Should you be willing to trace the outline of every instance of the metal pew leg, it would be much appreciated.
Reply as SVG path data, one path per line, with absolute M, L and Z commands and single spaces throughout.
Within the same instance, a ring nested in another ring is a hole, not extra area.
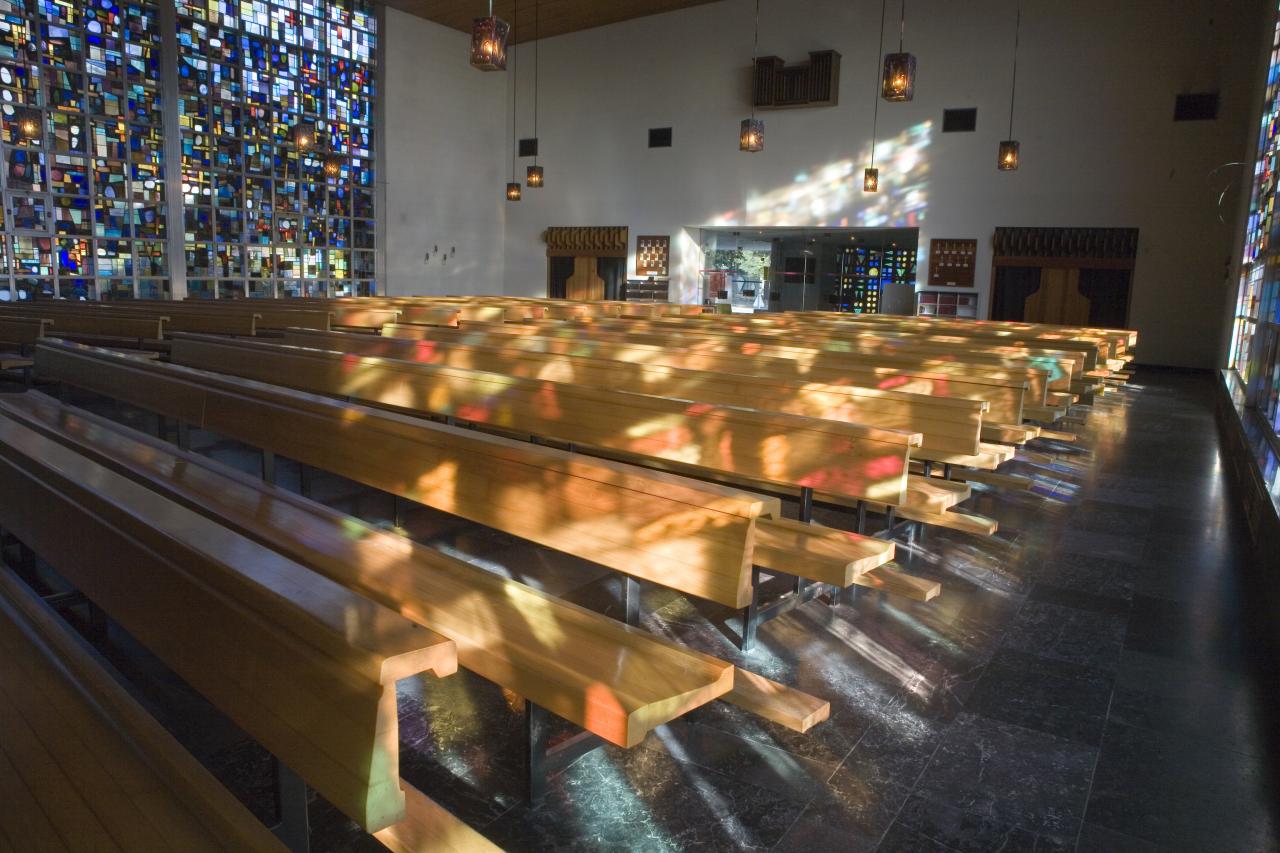
M 625 624 L 639 627 L 640 589 L 638 582 L 630 576 L 623 576 L 623 599 Z
M 759 599 L 760 571 L 758 567 L 752 565 L 751 590 L 751 598 L 749 604 L 742 612 L 742 630 L 739 645 L 741 652 L 750 652 L 755 645 L 757 629 L 760 621 L 759 615 Z
M 299 462 L 299 493 L 305 498 L 310 498 L 312 489 L 312 477 L 310 467 L 304 463 Z
M 813 488 L 805 486 L 801 488 L 799 499 L 800 503 L 798 519 L 802 523 L 808 524 L 812 522 L 813 496 Z M 809 583 L 806 579 L 797 576 L 794 586 L 794 591 L 797 596 L 804 594 Z
M 525 703 L 526 742 L 526 801 L 531 804 L 537 804 L 545 798 L 549 776 L 559 770 L 563 769 L 605 743 L 603 739 L 587 731 L 581 731 L 548 748 L 552 713 L 526 698 Z
M 261 453 L 261 477 L 263 481 L 269 484 L 275 484 L 276 480 L 276 462 L 274 452 L 263 449 Z
M 278 810 L 280 821 L 271 831 L 292 853 L 308 853 L 309 849 L 310 830 L 308 812 L 307 787 L 304 781 L 278 759 L 273 757 L 275 769 Z

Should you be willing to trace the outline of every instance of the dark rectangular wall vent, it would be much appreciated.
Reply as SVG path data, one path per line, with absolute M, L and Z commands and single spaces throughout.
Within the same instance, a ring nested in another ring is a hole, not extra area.
M 1177 95 L 1175 104 L 1174 121 L 1195 121 L 1216 120 L 1218 111 L 1219 95 L 1216 91 L 1215 92 L 1191 93 Z
M 976 130 L 977 108 L 960 108 L 956 109 L 944 109 L 942 132 L 972 132 Z
M 649 129 L 649 148 L 672 147 L 672 128 L 667 127 L 665 128 L 653 128 Z
M 525 138 L 519 140 L 519 157 L 534 157 L 538 156 L 538 138 Z

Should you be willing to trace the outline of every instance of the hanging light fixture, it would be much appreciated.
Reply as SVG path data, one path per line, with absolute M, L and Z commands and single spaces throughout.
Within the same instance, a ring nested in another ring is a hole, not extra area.
M 510 28 L 508 24 L 493 14 L 493 1 L 489 0 L 489 13 L 487 17 L 473 19 L 470 59 L 471 66 L 483 71 L 500 71 L 506 68 L 507 39 Z
M 1020 31 L 1020 18 L 1021 2 L 1018 0 L 1017 7 L 1013 60 L 1011 90 L 1010 113 L 1008 138 L 1000 142 L 998 154 L 998 170 L 1003 171 L 1012 171 L 1018 169 L 1020 152 L 1019 142 L 1013 138 L 1013 120 L 1016 89 L 1017 56 Z
M 534 163 L 526 168 L 526 185 L 531 188 L 543 188 L 545 176 L 543 167 L 537 164 L 538 152 L 540 141 L 538 135 L 538 101 L 539 79 L 538 72 L 539 64 L 538 60 L 539 48 L 539 2 L 535 0 L 534 57 L 535 61 L 534 72 L 535 77 L 534 88 L 534 119 L 533 126 L 534 148 Z
M 11 121 L 16 141 L 22 142 L 35 140 L 39 138 L 40 132 L 40 115 L 38 110 L 18 107 L 13 109 Z
M 873 94 L 873 131 L 871 140 L 870 165 L 864 169 L 863 186 L 863 192 L 874 193 L 878 192 L 878 170 L 875 166 L 875 152 L 878 121 L 878 108 L 879 98 Z M 882 0 L 882 13 L 880 25 L 880 38 L 879 47 L 876 55 L 877 73 L 879 72 L 879 61 L 883 53 L 883 47 L 884 25 L 886 16 L 887 0 Z M 877 78 L 877 89 L 881 88 L 879 78 Z
M 334 154 L 329 154 L 324 157 L 322 164 L 322 171 L 325 177 L 331 179 L 340 177 L 344 163 L 342 158 L 338 155 Z
M 516 162 L 518 143 L 518 134 L 516 130 L 518 114 L 518 68 L 513 57 L 512 80 L 512 122 L 513 138 L 511 156 L 512 154 L 512 167 L 511 182 L 507 183 L 505 195 L 508 201 L 519 201 L 522 197 L 522 191 L 520 183 L 516 179 Z M 518 11 L 518 1 L 513 5 L 513 20 L 517 19 Z
M 755 1 L 755 31 L 753 44 L 752 67 L 751 116 L 741 122 L 739 143 L 740 151 L 753 153 L 763 150 L 764 144 L 764 120 L 755 118 L 755 79 L 758 48 L 759 18 L 759 0 Z
M 312 125 L 299 122 L 290 129 L 289 137 L 294 146 L 301 150 L 307 150 L 315 147 L 317 140 L 317 135 L 315 129 Z
M 911 101 L 913 97 L 916 68 L 916 58 L 911 54 L 905 52 L 903 47 L 905 28 L 905 0 L 902 0 L 900 23 L 900 39 L 899 52 L 885 55 L 881 90 L 882 96 L 886 101 L 897 102 Z

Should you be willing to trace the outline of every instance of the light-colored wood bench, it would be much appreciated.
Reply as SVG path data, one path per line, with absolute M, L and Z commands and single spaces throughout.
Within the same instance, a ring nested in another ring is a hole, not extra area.
M 989 407 L 986 418 L 999 423 L 1021 423 L 1026 393 L 1026 382 L 993 380 L 978 376 L 866 366 L 826 367 L 795 359 L 722 352 L 699 352 L 680 347 L 679 341 L 670 341 L 667 346 L 623 342 L 616 340 L 593 340 L 590 336 L 566 333 L 546 335 L 540 327 L 522 324 L 486 326 L 484 332 L 469 331 L 465 323 L 458 329 L 400 324 L 385 326 L 382 335 L 420 340 L 449 341 L 479 345 L 512 347 L 537 352 L 582 355 L 701 371 L 771 377 L 801 382 L 808 381 L 836 385 L 853 385 L 882 390 L 904 391 L 936 397 L 987 401 Z
M 405 818 L 405 799 L 399 780 L 395 680 L 422 672 L 449 675 L 457 665 L 453 642 L 152 490 L 25 422 L 18 409 L 6 408 L 0 419 L 0 523 L 205 697 L 348 816 L 372 832 Z
M 6 405 L 11 409 L 21 406 L 26 418 L 95 442 L 100 452 L 145 472 L 149 479 L 163 483 L 168 495 L 288 555 L 340 583 L 456 641 L 459 664 L 621 747 L 635 746 L 649 730 L 732 690 L 733 666 L 675 644 L 361 522 L 316 503 L 230 471 L 210 459 L 181 451 L 84 413 L 67 410 L 35 393 Z
M 1045 371 L 1049 389 L 1067 391 L 1072 377 L 1083 369 L 1084 356 L 1045 348 L 1014 347 L 973 342 L 958 336 L 925 335 L 912 331 L 857 327 L 855 331 L 825 327 L 801 327 L 762 325 L 732 320 L 709 321 L 697 315 L 641 320 L 624 318 L 584 321 L 568 324 L 572 326 L 588 325 L 596 330 L 627 335 L 645 343 L 656 337 L 667 339 L 673 334 L 757 344 L 763 348 L 782 347 L 845 355 L 871 356 L 887 366 L 900 362 L 914 366 L 935 366 L 956 363 L 985 367 L 997 371 Z M 1027 376 L 1034 393 L 1042 378 L 1034 373 Z
M 0 798 L 0 840 L 6 850 L 71 851 L 75 850 L 220 851 L 283 851 L 285 847 L 105 671 L 83 640 L 5 567 L 0 565 Z
M 0 404 L 0 411 L 75 448 L 96 461 L 233 530 L 378 601 L 455 638 L 461 664 L 527 698 L 540 713 L 552 710 L 619 746 L 635 746 L 649 729 L 719 696 L 804 731 L 828 715 L 829 704 L 758 676 L 750 676 L 756 690 L 733 691 L 737 670 L 730 664 L 689 650 L 385 532 L 229 469 L 207 458 L 178 450 L 132 430 L 32 393 L 13 405 Z M 407 788 L 409 815 L 388 833 L 378 835 L 395 849 L 426 831 L 438 816 L 414 814 L 415 796 Z M 785 711 L 804 703 L 812 712 L 803 720 L 788 719 Z
M 912 458 L 927 458 L 960 463 L 962 457 L 980 454 L 982 415 L 987 406 L 982 401 L 935 398 L 920 394 L 734 374 L 726 374 L 586 356 L 533 352 L 513 347 L 479 346 L 448 341 L 418 341 L 402 338 L 287 330 L 282 340 L 285 344 L 441 365 L 467 367 L 514 375 L 721 404 L 777 411 L 922 433 L 922 444 Z
M 787 536 L 797 548 L 788 554 L 762 545 L 788 528 L 773 499 L 575 454 L 339 402 L 291 390 L 171 365 L 142 365 L 75 347 L 47 347 L 41 353 L 42 370 L 49 376 L 245 442 L 353 480 L 680 591 L 737 608 L 747 607 L 754 596 L 750 567 L 755 565 L 843 588 L 853 585 L 871 586 L 867 573 L 892 574 L 893 544 L 814 525 Z
M 490 428 L 590 447 L 598 455 L 731 485 L 778 490 L 797 497 L 807 506 L 806 490 L 821 501 L 858 508 L 861 502 L 905 509 L 904 518 L 936 525 L 956 521 L 958 529 L 995 531 L 994 521 L 960 519 L 958 510 L 938 514 L 918 504 L 919 491 L 908 488 L 908 477 L 898 478 L 898 462 L 918 448 L 918 433 L 669 398 L 582 387 L 567 383 L 436 366 L 410 361 L 352 357 L 339 353 L 243 342 L 230 343 L 185 336 L 176 341 L 174 362 L 266 381 L 283 378 L 290 385 L 317 392 L 352 397 L 408 411 L 457 417 Z M 212 349 L 220 346 L 238 347 L 240 352 Z
M 590 388 L 470 370 L 241 341 L 182 336 L 174 339 L 173 362 L 333 395 L 352 397 L 408 411 L 456 417 L 486 427 L 661 459 L 693 469 L 701 468 L 733 475 L 745 482 L 780 483 L 899 504 L 905 495 L 907 462 L 911 448 L 920 446 L 920 434 L 773 413 L 698 404 L 647 395 Z

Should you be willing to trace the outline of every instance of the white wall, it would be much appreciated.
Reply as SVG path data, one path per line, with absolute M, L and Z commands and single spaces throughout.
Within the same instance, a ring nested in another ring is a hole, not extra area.
M 990 238 L 997 225 L 1138 227 L 1141 231 L 1130 322 L 1143 333 L 1143 361 L 1208 367 L 1218 362 L 1224 298 L 1240 189 L 1228 193 L 1219 218 L 1218 196 L 1231 173 L 1208 176 L 1217 165 L 1241 158 L 1254 103 L 1255 48 L 1266 29 L 1266 0 L 1148 0 L 1144 2 L 1024 0 L 1014 136 L 1022 142 L 1022 167 L 1015 173 L 996 172 L 996 147 L 1007 131 L 1014 1 L 925 2 L 910 3 L 906 47 L 919 58 L 916 98 L 911 104 L 879 104 L 881 195 L 864 197 L 859 186 L 871 134 L 880 8 L 873 0 L 763 0 L 760 51 L 795 63 L 812 50 L 834 48 L 843 55 L 839 107 L 766 112 L 766 149 L 755 155 L 736 151 L 738 122 L 748 113 L 751 0 L 729 0 L 542 41 L 539 134 L 548 185 L 506 208 L 504 289 L 511 294 L 545 294 L 545 253 L 540 234 L 549 225 L 627 225 L 632 233 L 673 235 L 673 292 L 690 301 L 698 296 L 695 226 L 714 224 L 775 225 L 905 225 L 913 208 L 922 230 L 920 281 L 927 277 L 927 240 L 933 236 L 979 238 L 978 280 L 985 314 L 990 283 Z M 473 134 L 449 132 L 458 149 L 430 149 L 418 167 L 455 189 L 457 166 L 478 155 Z M 1218 121 L 1174 124 L 1171 120 L 1175 92 L 1206 90 L 1223 93 Z M 519 135 L 532 135 L 531 47 L 521 46 Z M 940 134 L 943 107 L 978 107 L 977 133 Z M 460 46 L 448 59 L 446 86 L 480 86 L 489 76 L 467 69 Z M 649 150 L 646 130 L 658 126 L 674 127 L 674 148 Z M 435 182 L 414 178 L 415 196 L 440 192 Z M 505 176 L 495 174 L 482 190 L 498 199 Z M 896 20 L 887 29 L 886 51 L 896 44 Z M 900 146 L 915 127 L 917 149 Z M 455 212 L 432 204 L 446 222 Z M 412 270 L 411 262 L 396 260 L 392 269 Z M 884 160 L 896 151 L 913 160 Z M 404 106 L 392 96 L 391 116 Z M 398 40 L 392 27 L 392 68 Z
M 504 276 L 503 240 L 505 211 L 501 188 L 510 167 L 505 141 L 508 135 L 507 75 L 474 71 L 468 65 L 469 36 L 388 7 L 383 36 L 388 53 L 385 72 L 385 201 L 382 216 L 386 269 L 381 291 L 390 294 L 500 293 Z M 457 252 L 444 260 L 450 246 Z

